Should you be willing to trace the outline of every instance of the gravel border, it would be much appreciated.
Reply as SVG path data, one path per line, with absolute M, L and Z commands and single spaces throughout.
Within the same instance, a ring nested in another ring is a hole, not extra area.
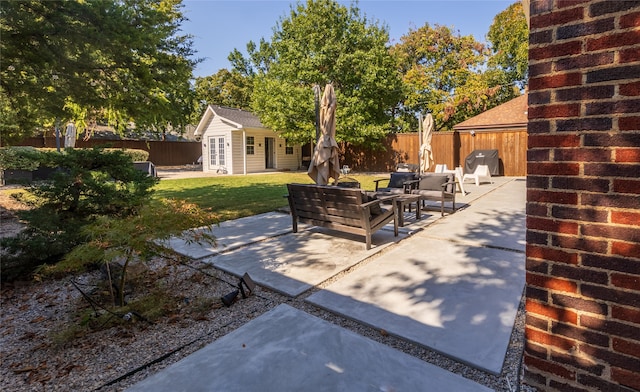
M 81 295 L 68 280 L 9 286 L 3 288 L 0 321 L 0 342 L 1 352 L 0 376 L 5 391 L 121 391 L 183 358 L 279 305 L 284 303 L 334 324 L 479 383 L 500 392 L 510 392 L 518 390 L 535 391 L 535 389 L 521 385 L 521 362 L 524 339 L 524 301 L 520 303 L 502 372 L 497 377 L 466 365 L 424 347 L 327 311 L 305 301 L 307 297 L 340 277 L 333 277 L 315 288 L 294 299 L 259 286 L 251 297 L 239 301 L 227 308 L 219 304 L 219 298 L 234 289 L 237 278 L 199 261 L 192 261 L 189 266 L 175 266 L 169 284 L 186 298 L 206 297 L 214 300 L 216 305 L 208 309 L 204 317 L 190 318 L 187 305 L 184 312 L 151 325 L 140 321 L 73 339 L 71 343 L 60 346 L 55 344 L 52 332 L 58 331 L 69 321 L 74 309 L 83 303 Z M 81 285 L 88 285 L 99 276 L 96 272 L 74 279 Z

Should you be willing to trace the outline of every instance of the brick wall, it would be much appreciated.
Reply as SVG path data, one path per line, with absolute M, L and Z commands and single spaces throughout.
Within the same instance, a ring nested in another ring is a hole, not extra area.
M 530 10 L 528 179 L 527 186 L 527 257 L 525 382 L 543 391 L 640 391 L 640 2 L 609 0 L 588 1 L 566 0 L 531 0 Z

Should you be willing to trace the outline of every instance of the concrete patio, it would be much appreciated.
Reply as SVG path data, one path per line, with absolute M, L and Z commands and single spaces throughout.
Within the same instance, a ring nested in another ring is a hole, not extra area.
M 248 272 L 257 284 L 311 304 L 443 354 L 455 360 L 490 374 L 500 374 L 524 285 L 525 181 L 520 178 L 496 177 L 493 184 L 466 185 L 467 194 L 456 198 L 460 211 L 441 218 L 437 210 L 424 211 L 420 220 L 416 221 L 414 212 L 405 212 L 405 226 L 397 238 L 386 228 L 373 235 L 373 248 L 366 252 L 363 240 L 311 227 L 292 234 L 290 217 L 286 214 L 272 213 L 244 219 L 215 228 L 213 232 L 224 247 L 213 249 L 172 242 L 176 250 L 193 258 L 199 258 L 237 276 Z M 487 391 L 486 387 L 286 305 L 280 305 L 206 347 L 130 388 L 131 391 L 293 391 L 297 390 L 330 391 L 379 390 Z

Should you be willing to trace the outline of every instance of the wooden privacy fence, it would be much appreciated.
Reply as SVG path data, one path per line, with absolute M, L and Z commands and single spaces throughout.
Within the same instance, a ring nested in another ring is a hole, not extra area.
M 450 168 L 464 165 L 465 158 L 474 150 L 498 149 L 500 161 L 500 174 L 507 176 L 526 176 L 527 135 L 526 129 L 507 130 L 476 131 L 474 135 L 467 131 L 435 132 L 432 139 L 432 151 L 437 164 L 446 164 Z M 392 172 L 398 163 L 419 163 L 419 151 L 420 145 L 418 133 L 389 134 L 385 143 L 386 149 L 375 151 L 344 143 L 340 144 L 341 151 L 340 164 L 350 166 L 354 171 L 367 172 Z M 202 154 L 200 142 L 145 141 L 127 140 L 105 140 L 91 139 L 87 141 L 78 140 L 75 146 L 86 148 L 97 146 L 106 146 L 120 148 L 142 149 L 150 152 L 149 160 L 157 166 L 173 166 L 191 164 L 197 161 Z M 37 147 L 55 147 L 55 138 L 32 137 L 24 140 L 19 144 Z
M 86 141 L 78 140 L 75 146 L 79 148 L 107 147 L 116 148 L 138 149 L 148 151 L 149 155 L 148 160 L 152 162 L 157 166 L 177 166 L 195 163 L 202 154 L 201 142 L 150 141 L 134 140 L 118 140 L 90 139 Z M 56 148 L 56 141 L 54 137 L 31 137 L 24 140 L 17 145 L 27 146 Z M 64 139 L 61 137 L 60 143 L 64 144 Z
M 525 129 L 516 129 L 512 130 L 486 131 L 477 131 L 473 134 L 465 131 L 435 132 L 432 139 L 432 151 L 436 164 L 446 164 L 450 169 L 459 166 L 464 166 L 464 159 L 474 150 L 498 149 L 500 161 L 500 174 L 507 176 L 526 176 L 527 133 Z M 342 143 L 340 160 L 341 164 L 350 166 L 354 171 L 388 172 L 393 171 L 398 163 L 419 163 L 419 152 L 420 144 L 417 132 L 388 135 L 385 145 L 387 150 L 371 151 L 360 147 Z

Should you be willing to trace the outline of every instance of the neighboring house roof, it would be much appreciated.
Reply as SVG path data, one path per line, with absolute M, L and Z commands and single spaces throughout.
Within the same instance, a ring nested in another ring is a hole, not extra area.
M 528 94 L 526 93 L 505 103 L 464 121 L 454 126 L 454 130 L 460 131 L 465 130 L 493 129 L 500 128 L 509 128 L 526 127 L 528 120 L 527 112 L 528 110 L 528 104 L 527 102 Z
M 260 128 L 267 129 L 260 121 L 259 118 L 250 112 L 241 109 L 219 106 L 209 105 L 205 111 L 205 112 L 195 131 L 195 135 L 202 135 L 205 131 L 204 127 L 208 124 L 212 117 L 217 116 L 225 123 L 238 129 L 249 128 Z

